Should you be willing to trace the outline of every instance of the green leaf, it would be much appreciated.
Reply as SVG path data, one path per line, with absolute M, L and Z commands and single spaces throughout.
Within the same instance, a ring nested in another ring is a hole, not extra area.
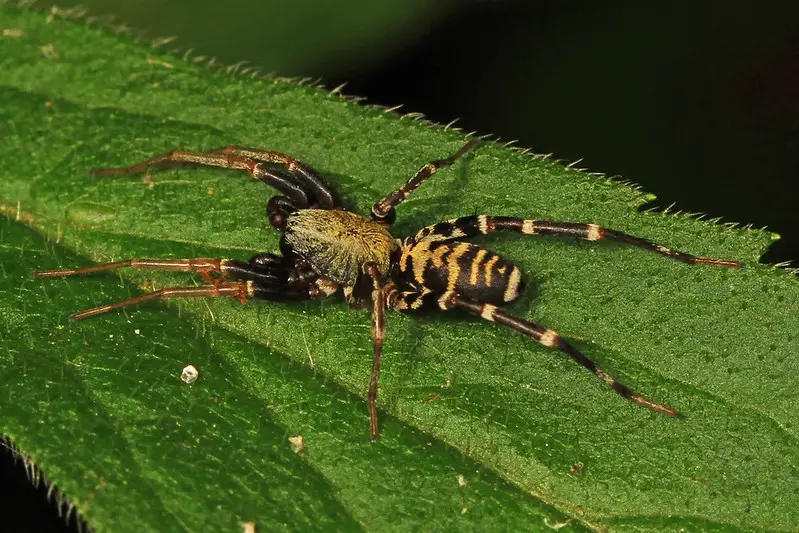
M 70 324 L 68 314 L 159 286 L 194 283 L 185 275 L 141 271 L 51 280 L 29 279 L 30 271 L 131 257 L 236 257 L 276 250 L 278 237 L 265 220 L 264 205 L 273 192 L 240 173 L 207 169 L 166 170 L 143 177 L 89 178 L 88 168 L 129 164 L 175 148 L 204 149 L 235 143 L 288 152 L 308 162 L 338 187 L 351 207 L 362 213 L 425 162 L 450 154 L 464 143 L 463 135 L 285 81 L 253 79 L 183 61 L 97 28 L 28 11 L 0 7 L 0 27 L 10 29 L 0 41 L 0 208 L 10 217 L 0 228 L 0 377 L 5 395 L 0 408 L 0 430 L 34 461 L 97 531 L 236 531 L 240 522 L 254 520 L 264 529 L 473 530 L 495 529 L 653 531 L 792 531 L 799 522 L 797 466 L 797 281 L 791 274 L 756 262 L 773 237 L 764 232 L 702 222 L 693 218 L 637 211 L 651 197 L 634 188 L 493 144 L 480 147 L 470 159 L 439 174 L 401 206 L 394 232 L 403 236 L 433 222 L 474 212 L 599 223 L 699 255 L 744 260 L 746 270 L 691 266 L 622 245 L 500 234 L 478 241 L 517 261 L 532 281 L 528 295 L 510 311 L 555 329 L 616 376 L 647 396 L 676 407 L 685 418 L 669 418 L 628 403 L 572 361 L 497 326 L 456 314 L 419 317 L 390 313 L 380 393 L 381 441 L 369 443 L 365 400 L 372 352 L 367 311 L 350 311 L 340 299 L 296 304 L 215 299 L 146 305 Z M 180 370 L 189 363 L 200 369 L 200 379 L 190 387 L 179 380 Z M 287 438 L 302 435 L 306 450 L 296 454 Z

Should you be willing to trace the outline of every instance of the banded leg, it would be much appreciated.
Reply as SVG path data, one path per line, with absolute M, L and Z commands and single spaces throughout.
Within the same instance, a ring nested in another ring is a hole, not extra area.
M 372 294 L 371 331 L 374 347 L 373 363 L 368 393 L 368 404 L 370 419 L 371 438 L 373 442 L 378 440 L 378 424 L 376 406 L 376 399 L 378 391 L 378 383 L 385 333 L 385 319 L 386 295 L 379 270 L 374 264 L 367 264 L 364 269 L 371 278 L 373 286 Z
M 673 416 L 678 415 L 671 407 L 656 403 L 633 391 L 618 381 L 574 347 L 562 339 L 556 332 L 529 321 L 508 314 L 494 305 L 474 303 L 463 299 L 453 292 L 437 295 L 431 292 L 401 291 L 390 289 L 388 295 L 388 303 L 391 308 L 404 312 L 437 308 L 445 310 L 459 308 L 483 319 L 505 325 L 516 331 L 529 337 L 547 347 L 556 348 L 596 375 L 622 396 L 634 402 L 660 412 Z
M 252 257 L 249 261 L 215 258 L 169 259 L 131 259 L 74 269 L 46 270 L 32 273 L 31 277 L 59 277 L 88 274 L 122 268 L 130 268 L 142 270 L 160 270 L 194 272 L 200 273 L 205 281 L 212 284 L 225 281 L 225 276 L 240 281 L 253 281 L 256 285 L 256 296 L 261 297 L 259 293 L 270 294 L 266 289 L 274 291 L 287 290 L 290 296 L 292 286 L 305 287 L 316 284 L 327 296 L 339 288 L 336 283 L 318 276 L 310 267 L 298 266 L 288 262 L 286 258 L 273 253 L 263 253 Z
M 161 299 L 228 296 L 245 303 L 248 296 L 254 296 L 254 282 L 224 282 L 212 285 L 188 287 L 179 287 L 165 288 L 110 304 L 75 313 L 68 318 L 72 320 L 78 320 L 124 307 L 135 305 L 152 300 Z
M 439 223 L 422 229 L 413 238 L 415 242 L 423 242 L 457 240 L 498 231 L 511 231 L 529 235 L 547 235 L 571 237 L 591 241 L 608 240 L 620 242 L 659 253 L 682 262 L 692 264 L 706 264 L 729 267 L 741 267 L 741 262 L 700 257 L 683 252 L 673 250 L 644 238 L 633 236 L 623 232 L 588 223 L 561 222 L 542 220 L 532 220 L 513 217 L 481 215 L 475 215 Z
M 95 169 L 90 170 L 90 175 L 99 177 L 135 174 L 152 167 L 157 168 L 181 166 L 192 164 L 225 168 L 251 170 L 255 163 L 253 160 L 240 157 L 230 157 L 222 153 L 183 151 L 172 151 L 127 167 Z
M 177 151 L 169 152 L 128 167 L 90 170 L 90 175 L 98 177 L 133 174 L 140 172 L 148 168 L 171 167 L 189 164 L 244 170 L 248 171 L 252 177 L 273 187 L 282 193 L 298 208 L 309 208 L 313 203 L 323 208 L 338 208 L 338 201 L 329 186 L 309 167 L 288 155 L 277 152 L 258 151 L 233 147 L 225 147 L 209 152 Z M 285 165 L 285 170 L 267 167 L 271 163 Z M 248 154 L 258 156 L 247 158 Z
M 279 261 L 283 259 L 273 254 L 262 254 L 253 258 L 249 263 L 243 261 L 217 258 L 163 259 L 142 258 L 130 259 L 116 262 L 100 264 L 75 269 L 45 270 L 32 273 L 31 277 L 59 277 L 89 274 L 123 268 L 129 268 L 141 270 L 159 270 L 193 272 L 200 273 L 204 280 L 211 284 L 225 281 L 224 277 L 228 276 L 241 281 L 255 281 L 261 284 L 285 283 L 288 276 L 288 270 L 284 264 Z M 271 261 L 266 261 L 267 255 Z
M 74 269 L 35 271 L 31 277 L 56 277 L 88 274 L 127 267 L 135 269 L 198 272 L 210 284 L 206 286 L 169 288 L 74 314 L 70 318 L 77 320 L 119 308 L 137 304 L 154 299 L 214 296 L 231 296 L 244 302 L 247 296 L 271 300 L 304 300 L 327 297 L 338 289 L 336 284 L 285 263 L 285 259 L 274 254 L 262 254 L 253 257 L 249 262 L 229 259 L 211 258 L 177 259 L 132 259 Z M 237 282 L 227 282 L 226 277 L 234 278 Z
M 377 220 L 389 220 L 393 218 L 393 214 L 394 208 L 402 202 L 425 181 L 431 177 L 441 167 L 452 165 L 455 161 L 473 148 L 478 144 L 479 140 L 471 140 L 455 153 L 447 158 L 430 162 L 425 165 L 420 169 L 410 178 L 406 184 L 391 193 L 383 199 L 377 202 L 372 206 L 371 211 L 373 218 Z
M 201 274 L 204 280 L 210 283 L 214 282 L 213 274 L 223 275 L 223 265 L 227 260 L 216 258 L 170 259 L 156 259 L 138 258 L 109 263 L 100 264 L 74 269 L 48 270 L 38 271 L 31 274 L 33 278 L 44 277 L 58 277 L 89 274 L 122 268 L 197 272 Z
M 299 160 L 283 153 L 230 145 L 210 151 L 214 153 L 223 153 L 230 156 L 240 157 L 270 163 L 279 164 L 285 166 L 289 173 L 297 179 L 306 191 L 311 193 L 311 204 L 323 209 L 334 209 L 342 206 L 334 188 L 310 167 Z
M 449 292 L 439 297 L 438 304 L 441 309 L 459 308 L 485 320 L 502 324 L 550 348 L 556 348 L 590 371 L 602 380 L 621 396 L 633 402 L 647 407 L 653 410 L 673 416 L 677 415 L 676 411 L 670 407 L 652 401 L 637 393 L 618 381 L 577 349 L 563 339 L 554 331 L 529 321 L 508 314 L 502 309 L 490 304 L 480 304 L 463 299 L 453 292 Z

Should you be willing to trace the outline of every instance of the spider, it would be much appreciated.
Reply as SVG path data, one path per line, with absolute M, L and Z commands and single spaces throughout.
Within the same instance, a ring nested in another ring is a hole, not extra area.
M 224 296 L 245 302 L 248 297 L 282 301 L 328 298 L 340 290 L 352 309 L 371 303 L 371 330 L 374 352 L 367 398 L 372 441 L 379 437 L 376 401 L 385 330 L 385 309 L 408 313 L 427 310 L 461 310 L 487 321 L 504 325 L 550 348 L 556 348 L 600 378 L 619 395 L 635 403 L 672 416 L 677 414 L 673 408 L 653 401 L 625 386 L 550 328 L 510 314 L 500 307 L 519 298 L 523 289 L 522 273 L 514 264 L 491 250 L 466 242 L 471 237 L 499 231 L 570 237 L 591 241 L 612 240 L 649 250 L 686 263 L 741 267 L 740 262 L 697 257 L 619 231 L 588 223 L 562 222 L 487 215 L 468 216 L 427 226 L 411 236 L 395 239 L 388 230 L 395 218 L 395 208 L 439 169 L 450 165 L 478 145 L 472 139 L 451 156 L 425 164 L 402 186 L 372 205 L 370 218 L 345 210 L 335 190 L 310 166 L 285 153 L 229 146 L 207 152 L 173 151 L 125 168 L 95 169 L 89 173 L 95 177 L 134 174 L 151 167 L 170 167 L 191 164 L 245 170 L 254 178 L 280 191 L 267 202 L 268 221 L 281 233 L 279 253 L 260 253 L 247 261 L 217 258 L 166 259 L 132 259 L 69 270 L 46 270 L 33 273 L 34 277 L 81 275 L 125 267 L 140 269 L 198 272 L 206 285 L 167 288 L 73 314 L 70 319 L 77 320 L 155 299 Z

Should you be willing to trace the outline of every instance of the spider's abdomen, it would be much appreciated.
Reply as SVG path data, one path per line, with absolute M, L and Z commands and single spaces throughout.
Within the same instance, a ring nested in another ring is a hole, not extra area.
M 417 243 L 408 238 L 404 244 L 399 263 L 399 271 L 403 280 L 421 290 L 429 290 L 437 294 L 454 291 L 464 298 L 469 300 L 500 305 L 517 299 L 523 287 L 520 269 L 499 255 L 485 248 L 462 242 L 424 241 Z
M 374 263 L 385 277 L 389 272 L 391 251 L 397 247 L 394 240 L 382 224 L 354 213 L 338 210 L 302 209 L 293 213 L 287 217 L 284 234 L 285 243 L 320 275 L 343 285 L 353 285 L 362 273 L 363 266 L 369 262 Z

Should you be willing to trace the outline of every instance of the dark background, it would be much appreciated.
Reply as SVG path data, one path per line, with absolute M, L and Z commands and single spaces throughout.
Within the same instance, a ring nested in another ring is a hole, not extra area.
M 672 2 L 667 4 L 632 1 L 599 2 L 581 1 L 380 0 L 375 2 L 290 0 L 224 2 L 175 0 L 164 6 L 160 0 L 83 0 L 91 14 L 112 14 L 148 38 L 177 34 L 174 45 L 228 64 L 245 59 L 262 70 L 288 76 L 319 78 L 329 89 L 348 81 L 345 93 L 367 97 L 367 102 L 389 106 L 404 104 L 403 112 L 420 112 L 440 124 L 459 118 L 459 128 L 491 134 L 567 161 L 583 160 L 578 166 L 635 182 L 658 197 L 648 208 L 669 206 L 759 228 L 765 226 L 782 236 L 762 259 L 767 264 L 799 259 L 799 212 L 796 208 L 796 181 L 799 152 L 799 2 Z M 62 524 L 52 504 L 44 503 L 44 489 L 31 489 L 20 463 L 14 464 L 8 451 L 0 454 L 0 515 L 5 523 L 29 524 L 14 531 L 58 531 Z

